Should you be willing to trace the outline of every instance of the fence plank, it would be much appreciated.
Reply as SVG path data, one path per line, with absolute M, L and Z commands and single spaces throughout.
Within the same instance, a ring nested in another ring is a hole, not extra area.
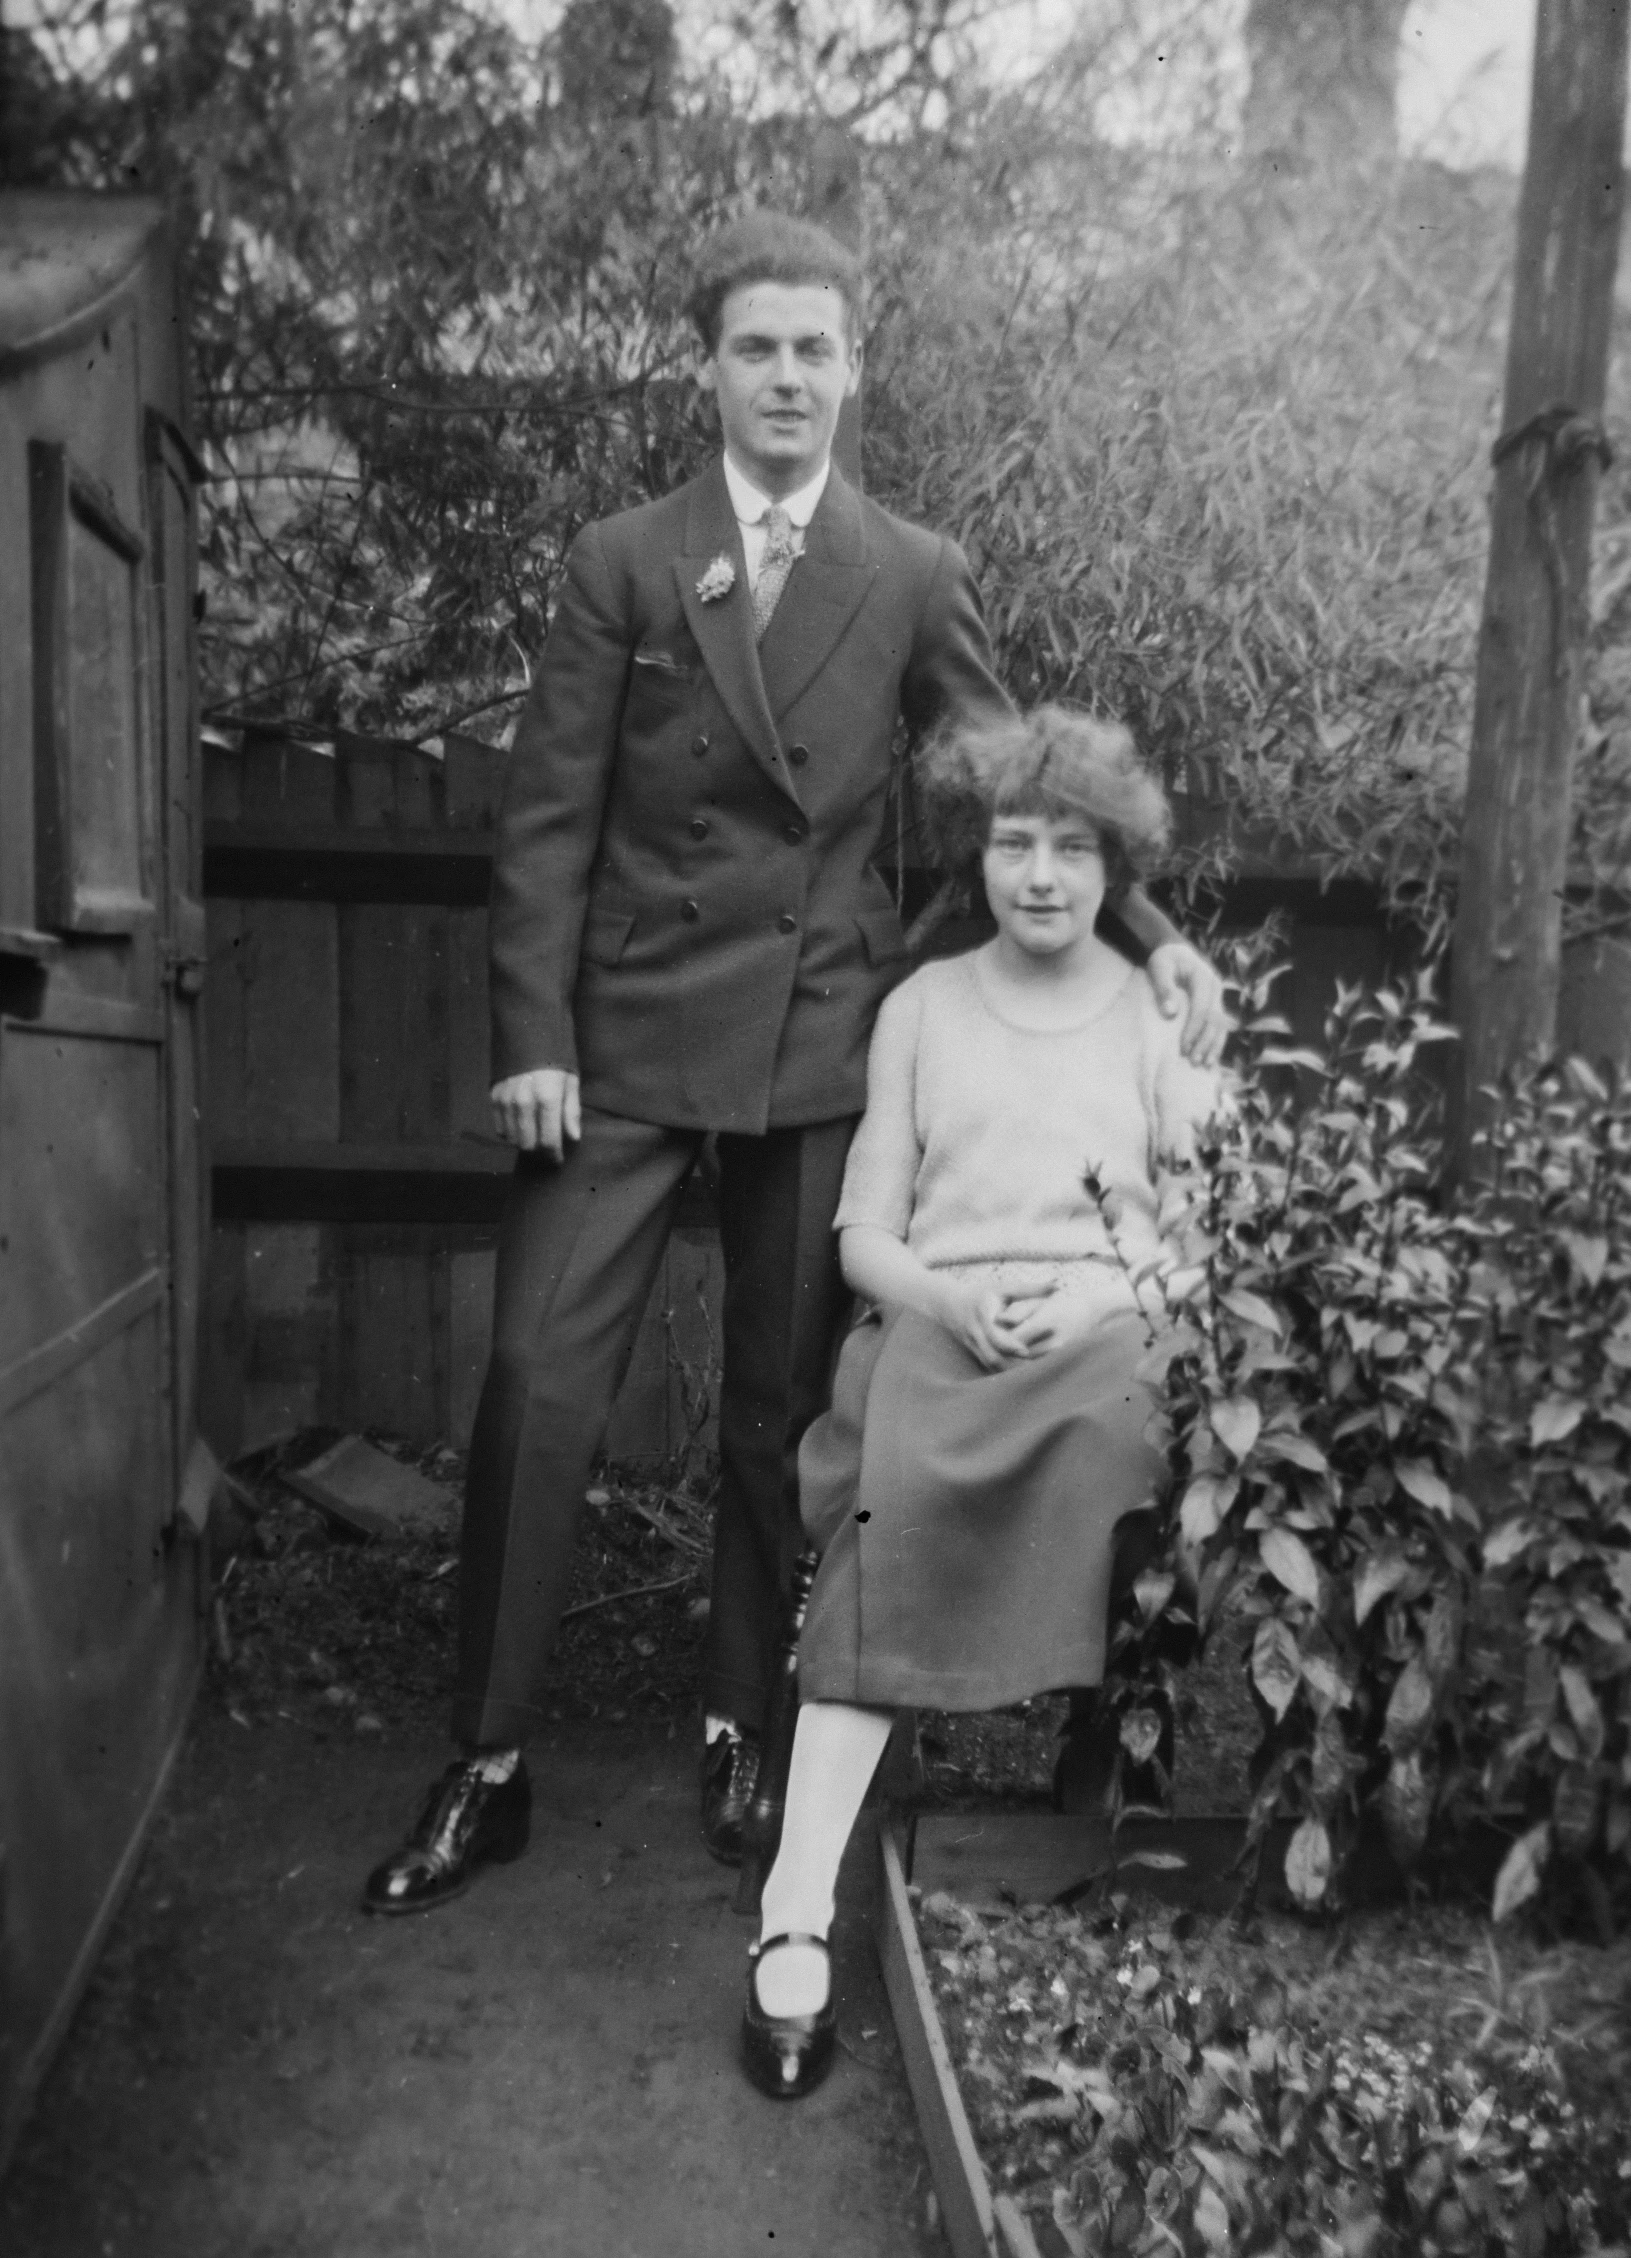
M 244 1016 L 242 1132 L 260 1139 L 330 1140 L 340 1134 L 340 1041 L 337 912 L 330 904 L 279 901 L 244 903 L 240 963 Z
M 448 911 L 412 905 L 345 904 L 339 910 L 341 1069 L 340 1134 L 347 1140 L 425 1142 L 447 1139 L 449 1132 L 448 999 Z
M 448 1346 L 448 1250 L 433 1231 L 404 1229 L 382 1242 L 376 1234 L 347 1234 L 339 1253 L 339 1417 L 349 1427 L 373 1427 L 423 1442 L 445 1437 L 449 1431 Z

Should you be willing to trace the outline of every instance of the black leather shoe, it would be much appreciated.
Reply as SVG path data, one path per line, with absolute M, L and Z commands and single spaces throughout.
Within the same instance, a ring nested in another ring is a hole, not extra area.
M 813 2016 L 773 2017 L 762 2008 L 757 1993 L 757 1971 L 764 1956 L 779 1947 L 796 1944 L 818 1947 L 831 1961 L 827 1938 L 804 1932 L 785 1932 L 766 1939 L 750 1949 L 750 1965 L 741 2036 L 743 2064 L 752 2082 L 773 2099 L 790 2100 L 801 2098 L 822 2082 L 831 2067 L 836 2044 L 836 2017 L 829 1986 L 828 2002 Z
M 730 1726 L 705 1747 L 701 1763 L 701 1828 L 704 1845 L 717 1860 L 730 1865 L 740 1864 L 743 1850 L 743 1822 L 756 1788 L 759 1757 L 758 1738 Z
M 481 1864 L 514 1860 L 526 1849 L 530 1831 L 531 1791 L 524 1763 L 519 1760 L 509 1779 L 495 1784 L 483 1779 L 478 1760 L 457 1760 L 431 1789 L 419 1818 L 403 1846 L 368 1875 L 362 1898 L 364 1909 L 389 1916 L 431 1909 L 463 1893 Z

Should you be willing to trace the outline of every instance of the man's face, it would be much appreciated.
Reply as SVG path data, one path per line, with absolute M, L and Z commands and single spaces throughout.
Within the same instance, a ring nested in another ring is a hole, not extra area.
M 849 340 L 842 293 L 825 285 L 785 285 L 766 281 L 736 289 L 724 300 L 718 349 L 700 366 L 700 382 L 716 395 L 726 447 L 741 470 L 774 499 L 794 491 L 818 473 L 829 453 L 843 399 L 856 391 L 860 374 L 860 344 Z

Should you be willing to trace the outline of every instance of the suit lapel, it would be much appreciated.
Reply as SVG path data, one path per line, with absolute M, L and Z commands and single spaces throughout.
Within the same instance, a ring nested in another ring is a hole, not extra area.
M 768 702 L 753 633 L 752 604 L 744 551 L 720 460 L 716 460 L 693 487 L 688 511 L 685 552 L 674 564 L 678 592 L 694 638 L 727 712 L 768 777 L 793 799 L 797 799 Z M 727 595 L 704 603 L 696 586 L 710 562 L 724 555 L 734 565 L 735 581 Z
M 880 566 L 867 553 L 860 502 L 834 466 L 806 534 L 804 547 L 756 654 L 770 713 L 777 718 L 784 715 L 822 669 L 869 590 Z

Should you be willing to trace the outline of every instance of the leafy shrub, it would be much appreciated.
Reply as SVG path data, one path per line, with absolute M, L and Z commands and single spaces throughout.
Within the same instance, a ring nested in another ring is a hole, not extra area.
M 1478 1418 L 1481 1321 L 1466 1292 L 1477 1244 L 1435 1201 L 1435 1152 L 1424 1130 L 1419 1054 L 1448 1033 L 1433 1016 L 1430 970 L 1408 992 L 1340 990 L 1327 1031 L 1330 1063 L 1280 1044 L 1285 1025 L 1267 1009 L 1274 974 L 1248 974 L 1243 983 L 1244 1032 L 1256 1058 L 1207 1168 L 1189 1230 L 1189 1274 L 1175 1286 L 1177 1329 L 1162 1347 L 1181 1543 L 1197 1555 L 1197 1609 L 1204 1630 L 1227 1601 L 1255 1625 L 1249 1672 L 1267 1727 L 1255 1767 L 1248 1840 L 1255 1844 L 1282 1808 L 1301 1820 L 1287 1860 L 1291 1887 L 1310 1906 L 1338 1894 L 1364 1807 L 1378 1805 L 1395 1856 L 1407 1866 L 1420 1856 L 1435 1809 L 1460 1783 L 1459 1749 L 1469 1730 L 1468 1629 L 1477 1578 L 1478 1514 L 1465 1489 Z M 1317 1101 L 1299 1107 L 1285 1080 L 1287 1069 L 1321 1079 Z
M 1581 1876 L 1600 1928 L 1609 1928 L 1616 1889 L 1622 1916 L 1631 1893 L 1631 1200 L 1631 1091 L 1575 1061 L 1541 1075 L 1508 1098 L 1488 1135 L 1489 1184 L 1479 1203 L 1484 1258 L 1474 1281 L 1488 1318 L 1491 1348 L 1490 1441 L 1504 1469 L 1507 1507 L 1483 1541 L 1484 1564 L 1507 1588 L 1526 1648 L 1522 1691 L 1504 1685 L 1495 1690 L 1485 1794 L 1492 1803 L 1520 1802 L 1530 1822 L 1499 1880 L 1498 1912 L 1533 1894 L 1550 1859 Z
M 1549 1862 L 1560 1885 L 1579 1888 L 1605 1934 L 1631 1896 L 1631 1098 L 1578 1063 L 1538 1075 L 1506 1101 L 1489 1135 L 1488 1171 L 1452 1205 L 1441 1199 L 1436 1104 L 1420 1058 L 1450 1033 L 1433 1018 L 1434 967 L 1371 997 L 1339 989 L 1323 1056 L 1283 1047 L 1284 1025 L 1268 1008 L 1274 973 L 1242 967 L 1244 1036 L 1254 1061 L 1192 1198 L 1184 1270 L 1167 1285 L 1177 1324 L 1160 1348 L 1176 1506 L 1175 1556 L 1142 1579 L 1142 1623 L 1122 1635 L 1121 1735 L 1130 1759 L 1148 1755 L 1151 1681 L 1173 1690 L 1170 1668 L 1138 1668 L 1149 1622 L 1191 1604 L 1204 1632 L 1227 1605 L 1254 1625 L 1248 1669 L 1266 1730 L 1252 1768 L 1251 1846 L 1280 1815 L 1296 1821 L 1286 1864 L 1290 1888 L 1308 1906 L 1341 1902 L 1363 1829 L 1378 1826 L 1401 1870 L 1493 1823 L 1517 1837 L 1496 1884 L 1498 1916 L 1533 1895 Z M 1318 1086 L 1301 1105 L 1288 1074 Z

